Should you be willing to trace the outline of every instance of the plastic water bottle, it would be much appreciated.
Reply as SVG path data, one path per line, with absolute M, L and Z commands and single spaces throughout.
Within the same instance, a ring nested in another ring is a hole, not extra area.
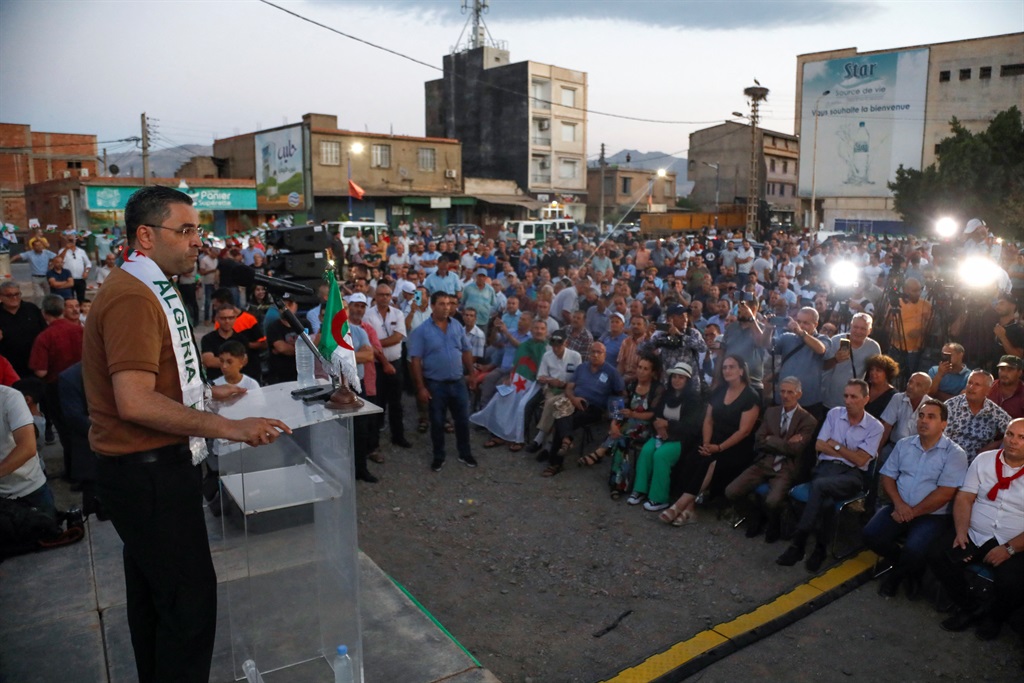
M 870 144 L 870 136 L 864 122 L 860 122 L 858 127 L 853 137 L 853 162 L 855 179 L 861 183 L 867 183 L 868 179 Z
M 348 654 L 347 646 L 341 645 L 337 647 L 337 653 L 332 665 L 334 672 L 334 679 L 335 683 L 354 683 L 354 677 L 352 661 Z
M 315 361 L 313 353 L 301 338 L 296 338 L 295 354 L 296 370 L 298 383 L 300 388 L 313 387 L 316 383 L 314 372 L 314 367 Z
M 254 661 L 250 659 L 243 662 L 242 667 L 243 673 L 248 683 L 264 683 L 264 680 L 256 666 Z

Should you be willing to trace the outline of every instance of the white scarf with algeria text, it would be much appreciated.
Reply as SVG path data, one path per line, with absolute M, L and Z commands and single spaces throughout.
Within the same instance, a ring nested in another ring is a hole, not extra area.
M 146 285 L 160 303 L 166 316 L 175 357 L 184 405 L 200 411 L 204 410 L 204 392 L 205 386 L 197 347 L 184 305 L 174 285 L 155 262 L 139 251 L 132 251 L 125 257 L 121 268 Z M 205 439 L 190 436 L 189 443 L 193 464 L 199 464 L 207 455 Z

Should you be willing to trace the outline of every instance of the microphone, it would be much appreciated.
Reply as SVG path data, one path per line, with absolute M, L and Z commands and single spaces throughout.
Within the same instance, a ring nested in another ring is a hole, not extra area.
M 312 289 L 304 285 L 294 282 L 272 277 L 261 273 L 248 266 L 229 259 L 225 259 L 220 262 L 219 267 L 230 275 L 239 286 L 249 287 L 260 285 L 274 293 L 290 293 L 295 295 L 310 296 L 314 294 Z

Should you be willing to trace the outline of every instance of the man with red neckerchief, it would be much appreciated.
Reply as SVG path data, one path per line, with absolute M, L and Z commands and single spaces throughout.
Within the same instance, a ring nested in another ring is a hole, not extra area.
M 947 631 L 961 631 L 980 620 L 976 633 L 981 640 L 990 640 L 998 637 L 1002 624 L 1015 610 L 1024 606 L 1024 419 L 1016 419 L 1009 422 L 1003 442 L 1003 449 L 981 452 L 970 465 L 963 485 L 954 499 L 953 514 L 955 529 L 939 539 L 931 550 L 931 568 L 948 592 L 955 605 L 954 614 L 940 625 Z M 971 604 L 965 573 L 966 566 L 973 563 L 986 565 L 993 572 L 995 597 L 988 609 Z

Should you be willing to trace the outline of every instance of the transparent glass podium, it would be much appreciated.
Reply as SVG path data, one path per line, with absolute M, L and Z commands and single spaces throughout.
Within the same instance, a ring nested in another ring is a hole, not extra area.
M 274 444 L 253 448 L 238 443 L 218 442 L 224 538 L 239 537 L 239 544 L 231 550 L 242 565 L 226 583 L 234 679 L 246 679 L 246 662 L 252 662 L 260 673 L 265 673 L 300 665 L 319 670 L 316 660 L 322 661 L 323 680 L 331 680 L 331 665 L 338 645 L 347 645 L 357 682 L 363 681 L 358 575 L 358 556 L 352 418 L 382 411 L 368 402 L 359 411 L 343 413 L 327 409 L 322 402 L 308 405 L 289 396 L 298 385 L 293 382 L 253 390 L 234 403 L 214 405 L 215 412 L 231 419 L 257 416 L 279 418 L 293 430 L 293 435 L 281 435 Z

